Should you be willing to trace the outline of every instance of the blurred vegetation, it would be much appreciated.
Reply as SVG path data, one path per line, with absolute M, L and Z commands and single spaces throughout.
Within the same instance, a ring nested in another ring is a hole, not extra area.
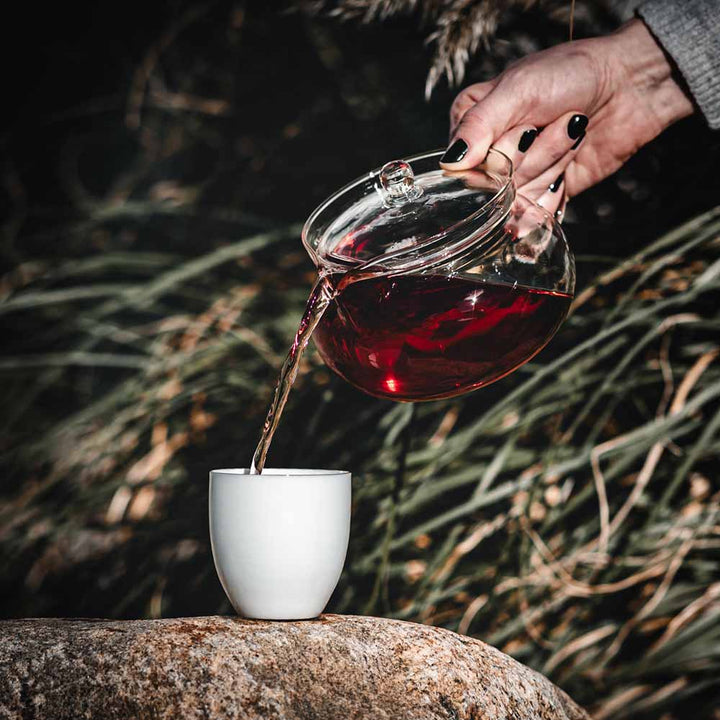
M 212 567 L 207 531 L 207 471 L 214 467 L 248 465 L 279 368 L 310 288 L 314 272 L 299 243 L 299 226 L 316 204 L 342 183 L 394 157 L 444 144 L 451 91 L 441 86 L 428 104 L 422 97 L 431 54 L 414 24 L 397 20 L 364 27 L 279 13 L 265 5 L 158 5 L 122 61 L 102 55 L 102 20 L 75 55 L 56 53 L 36 91 L 26 93 L 2 139 L 2 264 L 0 318 L 3 328 L 0 523 L 0 592 L 3 616 L 49 615 L 135 617 L 230 612 Z M 717 718 L 720 661 L 720 316 L 720 208 L 716 208 L 718 140 L 693 119 L 672 130 L 607 182 L 571 203 L 567 229 L 578 259 L 579 283 L 573 314 L 555 340 L 537 359 L 501 382 L 461 399 L 409 407 L 368 398 L 329 374 L 313 351 L 308 354 L 270 455 L 272 466 L 348 467 L 356 479 L 353 533 L 347 567 L 331 609 L 380 614 L 449 627 L 484 639 L 551 677 L 600 718 Z M 567 25 L 539 11 L 506 15 L 494 44 L 469 67 L 469 81 L 490 76 L 519 54 L 565 39 Z M 578 35 L 607 31 L 617 19 L 588 9 L 578 15 Z M 80 64 L 89 74 L 66 80 Z

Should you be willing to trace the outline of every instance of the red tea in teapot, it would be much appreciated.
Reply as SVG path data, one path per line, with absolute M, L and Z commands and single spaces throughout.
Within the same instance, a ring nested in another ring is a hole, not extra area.
M 370 278 L 347 285 L 328 306 L 313 335 L 316 344 L 326 364 L 354 386 L 373 395 L 403 401 L 421 401 L 458 395 L 494 382 L 529 360 L 546 345 L 566 316 L 571 300 L 570 295 L 518 286 L 478 282 L 465 278 L 421 274 Z

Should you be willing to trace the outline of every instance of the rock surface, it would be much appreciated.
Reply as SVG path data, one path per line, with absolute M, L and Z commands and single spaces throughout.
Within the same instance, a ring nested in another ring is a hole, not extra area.
M 269 622 L 220 617 L 135 621 L 55 620 L 0 621 L 0 718 L 32 718 L 38 720 L 76 720 L 80 718 L 178 720 L 209 718 L 264 720 L 589 720 L 589 716 L 548 680 L 484 643 L 438 628 L 379 618 L 327 615 L 314 621 Z

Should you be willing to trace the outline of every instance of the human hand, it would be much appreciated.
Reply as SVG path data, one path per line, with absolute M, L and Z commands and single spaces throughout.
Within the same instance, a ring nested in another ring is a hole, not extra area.
M 482 162 L 491 144 L 513 159 L 516 183 L 522 193 L 554 212 L 569 197 L 576 195 L 615 172 L 640 148 L 677 120 L 693 113 L 693 105 L 672 76 L 672 69 L 664 53 L 641 20 L 632 20 L 612 35 L 567 43 L 530 55 L 515 63 L 493 80 L 469 86 L 458 95 L 451 109 L 451 143 L 440 164 L 448 170 L 470 169 Z

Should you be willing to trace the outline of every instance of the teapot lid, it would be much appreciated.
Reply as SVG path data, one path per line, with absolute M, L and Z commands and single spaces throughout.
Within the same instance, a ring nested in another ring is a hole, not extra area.
M 429 253 L 448 253 L 470 241 L 476 241 L 480 233 L 504 220 L 514 199 L 511 161 L 500 151 L 491 149 L 482 165 L 467 171 L 446 171 L 438 165 L 444 151 L 435 151 L 390 162 L 349 184 L 331 196 L 311 214 L 303 229 L 303 242 L 317 266 L 327 270 L 344 270 L 366 264 L 396 266 L 401 260 L 406 271 L 409 263 L 421 266 Z

